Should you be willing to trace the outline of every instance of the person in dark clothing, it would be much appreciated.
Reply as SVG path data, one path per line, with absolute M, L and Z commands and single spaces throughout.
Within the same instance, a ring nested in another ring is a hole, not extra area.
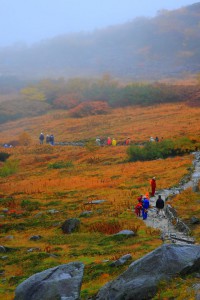
M 54 135 L 52 133 L 49 138 L 49 141 L 51 145 L 54 145 Z
M 40 144 L 43 144 L 44 140 L 44 134 L 42 132 L 39 137 Z
M 50 137 L 47 133 L 46 138 L 46 144 L 49 144 L 50 142 Z
M 157 200 L 156 203 L 157 215 L 161 214 L 160 213 L 164 216 L 165 216 L 164 211 L 165 202 L 164 201 L 161 197 L 161 195 L 159 195 Z

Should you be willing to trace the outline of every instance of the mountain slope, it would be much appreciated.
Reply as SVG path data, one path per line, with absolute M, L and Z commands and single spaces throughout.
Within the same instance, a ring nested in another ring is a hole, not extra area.
M 107 72 L 117 77 L 128 79 L 157 79 L 161 77 L 176 76 L 180 76 L 185 72 L 197 73 L 200 69 L 200 33 L 199 29 L 200 15 L 200 3 L 198 3 L 173 11 L 160 11 L 156 17 L 151 19 L 143 18 L 136 19 L 131 22 L 111 27 L 91 33 L 79 33 L 71 35 L 61 36 L 48 40 L 44 41 L 29 48 L 11 48 L 1 49 L 0 54 L 1 65 L 0 70 L 1 74 L 35 77 L 41 77 L 46 76 L 50 77 L 61 76 L 73 77 L 82 76 L 97 76 Z

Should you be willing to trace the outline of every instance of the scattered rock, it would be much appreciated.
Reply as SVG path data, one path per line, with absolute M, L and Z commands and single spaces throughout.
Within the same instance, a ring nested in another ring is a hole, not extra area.
M 57 227 L 61 225 L 61 222 L 56 222 L 52 224 L 53 227 Z
M 42 239 L 42 236 L 38 235 L 34 235 L 30 237 L 29 240 L 37 241 L 38 240 Z
M 12 235 L 8 235 L 10 236 L 7 236 L 3 239 L 8 240 L 13 240 L 14 238 L 14 236 Z
M 194 216 L 192 218 L 191 216 L 190 223 L 192 224 L 196 224 L 200 223 L 200 219 Z
M 129 260 L 133 258 L 132 257 L 130 254 L 127 254 L 123 256 L 122 257 L 115 261 L 110 264 L 111 267 L 116 267 L 120 266 L 124 264 Z
M 181 245 L 165 244 L 134 262 L 129 266 L 128 270 L 123 273 L 116 279 L 108 283 L 103 287 L 100 290 L 97 295 L 96 299 L 101 300 L 119 300 L 124 299 L 145 300 L 152 299 L 155 295 L 160 281 L 168 281 L 178 274 L 183 275 L 187 275 L 199 270 L 200 266 L 200 245 Z
M 51 214 L 55 214 L 59 213 L 59 211 L 54 209 L 50 209 L 52 210 L 48 210 L 47 213 Z
M 4 246 L 0 245 L 0 253 L 2 253 L 6 252 L 6 248 Z
M 5 260 L 9 257 L 7 256 L 2 256 L 1 259 L 3 260 Z
M 200 300 L 200 285 L 198 282 L 196 285 L 195 283 L 192 287 L 192 288 L 195 292 L 195 297 L 196 295 L 195 300 Z
M 107 201 L 105 200 L 92 200 L 92 201 L 85 203 L 88 204 L 101 204 Z
M 92 211 L 85 211 L 81 213 L 80 216 L 81 217 L 88 217 L 92 215 Z
M 71 233 L 78 230 L 80 226 L 80 220 L 75 218 L 71 218 L 71 219 L 66 220 L 62 225 L 61 227 L 64 234 L 65 233 L 70 234 Z
M 17 251 L 18 249 L 17 248 L 13 248 L 1 245 L 0 246 L 0 253 L 10 252 L 13 251 Z
M 120 235 L 131 236 L 135 236 L 135 233 L 133 231 L 129 230 L 123 230 L 119 232 L 114 235 Z
M 36 218 L 39 218 L 43 216 L 43 212 L 40 212 L 38 213 L 32 217 Z
M 66 264 L 51 268 L 39 273 L 33 275 L 23 282 L 16 288 L 14 300 L 26 300 L 24 299 L 33 300 L 37 299 L 40 300 L 53 300 L 57 299 L 68 300 L 76 300 L 80 299 L 80 291 L 82 282 L 84 266 L 81 262 L 74 262 L 72 263 Z
M 42 251 L 41 250 L 41 248 L 35 247 L 36 248 L 31 248 L 27 250 L 27 253 L 34 252 Z

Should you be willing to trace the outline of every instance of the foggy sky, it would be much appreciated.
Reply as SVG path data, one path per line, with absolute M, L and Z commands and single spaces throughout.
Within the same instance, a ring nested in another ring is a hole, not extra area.
M 142 16 L 151 17 L 155 16 L 157 12 L 162 9 L 166 9 L 170 10 L 193 4 L 199 1 L 191 0 L 0 0 L 0 46 L 7 46 L 16 43 L 23 43 L 30 44 L 59 35 L 77 32 L 86 32 L 107 27 L 107 26 L 121 24 L 132 20 L 136 17 Z

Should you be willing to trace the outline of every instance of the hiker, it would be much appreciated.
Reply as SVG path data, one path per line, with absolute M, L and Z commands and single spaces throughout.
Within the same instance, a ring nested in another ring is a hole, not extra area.
M 142 202 L 138 202 L 138 203 L 135 207 L 135 212 L 138 217 L 142 216 L 141 215 L 142 207 Z
M 110 137 L 108 137 L 107 141 L 107 145 L 109 145 L 109 147 L 112 143 L 112 141 Z
M 44 138 L 44 134 L 42 132 L 39 137 L 40 144 L 43 144 Z
M 101 146 L 101 140 L 98 136 L 96 139 L 96 145 Z
M 54 145 L 54 135 L 52 133 L 49 138 L 49 143 L 52 145 Z
M 156 188 L 156 178 L 154 177 L 150 180 L 151 190 L 151 196 L 154 197 Z
M 159 139 L 156 135 L 155 141 L 158 142 L 159 142 Z
M 46 144 L 49 144 L 50 142 L 50 137 L 47 133 L 46 138 Z
M 142 216 L 141 215 L 142 207 L 142 195 L 140 195 L 137 200 L 138 200 L 138 203 L 135 207 L 135 212 L 138 217 Z
M 145 196 L 149 201 L 150 199 L 149 192 L 146 192 L 145 195 Z
M 112 141 L 112 146 L 116 146 L 117 143 L 115 138 L 113 138 Z
M 130 138 L 128 137 L 125 141 L 125 145 L 128 145 L 126 146 L 130 145 Z
M 164 210 L 163 211 L 165 203 L 163 199 L 162 200 L 161 195 L 159 195 L 157 200 L 156 203 L 157 215 L 161 214 L 160 213 L 165 217 Z
M 143 197 L 142 204 L 142 214 L 143 220 L 147 219 L 149 204 L 149 200 L 145 197 Z

